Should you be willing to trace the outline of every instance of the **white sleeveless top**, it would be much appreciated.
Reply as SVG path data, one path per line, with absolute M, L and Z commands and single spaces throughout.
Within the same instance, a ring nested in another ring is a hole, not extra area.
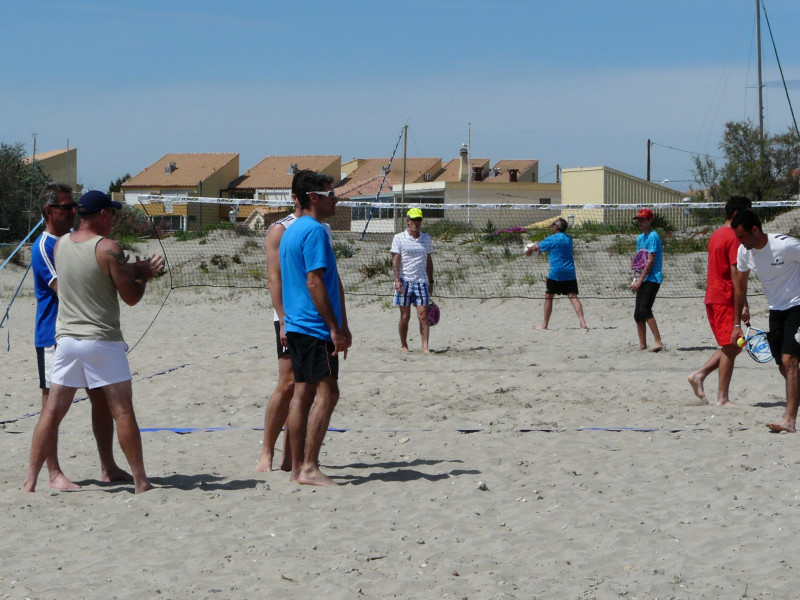
M 59 306 L 56 324 L 56 341 L 61 337 L 80 339 L 110 341 L 123 341 L 120 325 L 120 316 L 118 292 L 110 276 L 100 269 L 96 255 L 96 246 L 104 237 L 99 236 L 83 242 L 75 243 L 70 238 L 70 233 L 60 237 L 57 249 L 55 263 L 59 284 Z

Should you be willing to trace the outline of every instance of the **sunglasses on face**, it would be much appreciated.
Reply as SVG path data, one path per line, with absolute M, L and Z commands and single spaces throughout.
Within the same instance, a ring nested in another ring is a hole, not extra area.
M 76 210 L 78 204 L 74 203 L 67 203 L 65 204 L 57 204 L 49 205 L 53 208 L 62 209 L 62 210 L 71 211 Z
M 333 200 L 337 198 L 334 191 L 332 190 L 328 190 L 330 191 L 316 191 L 308 192 L 314 194 L 318 196 L 319 197 L 326 197 Z

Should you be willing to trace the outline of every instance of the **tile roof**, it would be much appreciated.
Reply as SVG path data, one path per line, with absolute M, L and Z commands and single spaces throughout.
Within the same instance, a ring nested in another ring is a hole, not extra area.
M 185 188 L 189 187 L 194 188 L 198 182 L 204 180 L 233 160 L 238 159 L 238 153 L 176 153 L 166 155 L 150 166 L 145 169 L 129 180 L 122 184 L 122 188 L 145 188 L 152 187 L 163 188 L 178 187 Z M 168 173 L 170 163 L 175 163 L 177 169 Z
M 457 158 L 450 161 L 445 165 L 443 164 L 443 171 L 435 177 L 434 181 L 441 182 L 453 182 L 460 181 L 460 169 L 461 159 Z M 470 167 L 482 167 L 484 176 L 487 174 L 489 167 L 490 159 L 478 158 L 469 158 Z
M 337 161 L 341 164 L 341 157 L 336 155 L 320 156 L 298 155 L 300 156 L 268 156 L 250 169 L 230 185 L 229 189 L 242 190 L 269 189 L 290 189 L 293 176 L 289 171 L 291 165 L 296 164 L 299 170 L 308 169 L 320 172 L 330 168 Z M 338 179 L 338 172 L 334 182 Z
M 406 158 L 406 184 L 425 182 L 424 173 L 430 173 L 432 181 L 441 169 L 441 158 Z M 351 173 L 342 183 L 349 184 L 368 181 L 382 175 L 381 171 L 382 167 L 390 163 L 390 158 L 374 158 L 366 160 Z M 403 163 L 402 158 L 395 158 L 391 165 L 390 176 L 394 183 L 402 183 L 403 175 Z
M 491 178 L 487 178 L 488 181 L 503 182 L 509 182 L 509 169 L 518 169 L 518 179 L 522 180 L 525 175 L 538 164 L 538 160 L 534 159 L 521 159 L 519 160 L 504 160 L 498 161 L 493 168 L 499 171 L 497 175 Z
M 381 174 L 371 179 L 364 181 L 358 181 L 350 182 L 336 188 L 336 195 L 342 199 L 349 199 L 360 196 L 376 196 L 384 179 Z M 392 186 L 398 184 L 388 176 L 381 191 L 381 197 L 392 195 Z
M 40 152 L 35 155 L 35 160 L 40 161 L 55 157 L 60 155 L 65 154 L 70 151 L 74 151 L 77 149 L 74 147 L 70 148 L 60 149 L 46 152 Z M 34 157 L 28 156 L 23 159 L 23 164 L 30 164 Z

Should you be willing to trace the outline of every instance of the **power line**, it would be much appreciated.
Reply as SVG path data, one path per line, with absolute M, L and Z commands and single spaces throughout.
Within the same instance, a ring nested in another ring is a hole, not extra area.
M 694 155 L 697 156 L 708 156 L 712 158 L 716 158 L 722 160 L 726 160 L 725 157 L 717 156 L 704 153 L 686 150 L 666 145 L 651 141 L 651 146 L 658 146 L 672 150 Z

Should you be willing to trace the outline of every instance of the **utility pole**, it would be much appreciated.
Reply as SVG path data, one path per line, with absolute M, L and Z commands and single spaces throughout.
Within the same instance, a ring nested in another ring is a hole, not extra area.
M 646 180 L 649 181 L 651 180 L 651 149 L 652 143 L 649 138 L 647 141 L 647 170 L 646 168 L 647 173 Z
M 406 124 L 403 129 L 403 138 L 404 142 L 403 157 L 403 174 L 402 178 L 401 199 L 401 204 L 405 204 L 406 177 L 407 146 L 407 135 L 408 125 Z
M 761 42 L 760 9 L 760 0 L 756 0 L 755 4 L 756 8 L 756 23 L 757 45 L 758 79 L 758 102 L 759 124 L 759 130 L 760 136 L 763 140 L 764 132 L 763 93 L 762 70 Z
M 34 203 L 34 187 L 35 173 L 36 151 L 36 141 L 37 133 L 32 133 L 33 141 L 33 152 L 30 170 L 31 185 L 30 186 L 30 199 L 28 215 L 28 232 L 31 228 L 31 221 Z

